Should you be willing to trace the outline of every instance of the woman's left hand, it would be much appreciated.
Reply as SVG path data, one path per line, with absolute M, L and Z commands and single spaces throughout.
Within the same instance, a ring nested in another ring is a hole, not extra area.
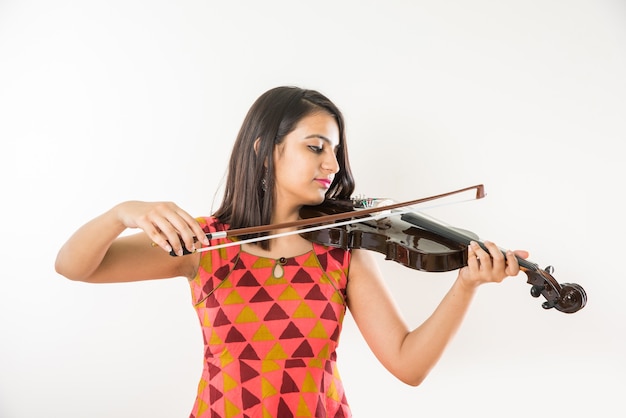
M 459 278 L 466 284 L 472 286 L 477 286 L 485 283 L 500 282 L 509 276 L 516 276 L 520 270 L 517 257 L 524 259 L 528 257 L 528 252 L 522 250 L 510 251 L 506 251 L 506 257 L 502 252 L 494 243 L 485 240 L 484 244 L 488 251 L 485 251 L 477 242 L 471 242 L 468 248 L 468 264 L 459 271 Z

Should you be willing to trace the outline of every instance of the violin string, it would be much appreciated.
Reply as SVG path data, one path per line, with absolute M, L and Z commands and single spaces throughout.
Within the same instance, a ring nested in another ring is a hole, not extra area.
M 436 205 L 430 205 L 425 207 L 418 211 L 416 210 L 412 212 L 416 215 L 428 220 L 433 223 L 445 229 L 452 228 L 456 234 L 463 237 L 463 241 L 456 237 L 448 237 L 454 240 L 460 242 L 467 240 L 467 242 L 473 240 L 479 243 L 483 249 L 487 250 L 482 240 L 477 235 L 475 236 L 471 233 L 457 228 L 447 223 L 429 215 L 423 212 L 425 208 L 426 210 L 438 207 L 446 206 L 452 203 L 444 203 Z M 542 270 L 538 264 L 528 259 L 524 259 L 516 256 L 521 267 L 528 270 L 537 271 L 541 272 Z M 505 255 L 507 250 L 505 248 L 499 247 L 500 251 Z M 473 199 L 456 202 L 453 203 L 461 203 L 469 201 Z M 431 228 L 426 228 L 433 230 L 432 226 Z

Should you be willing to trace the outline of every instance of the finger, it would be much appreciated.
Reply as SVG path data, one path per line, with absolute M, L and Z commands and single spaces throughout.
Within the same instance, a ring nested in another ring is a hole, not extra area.
M 168 219 L 177 232 L 179 241 L 181 241 L 187 251 L 192 253 L 196 251 L 199 240 L 201 244 L 209 245 L 210 244 L 205 232 L 202 229 L 197 221 L 186 212 L 180 209 L 178 209 L 175 214 L 174 214 Z
M 489 251 L 490 259 L 494 273 L 504 272 L 506 267 L 506 261 L 505 257 L 500 248 L 496 246 L 493 242 L 485 241 L 484 244 Z
M 529 252 L 525 250 L 517 250 L 513 251 L 514 255 L 522 259 L 527 259 L 529 256 Z
M 472 240 L 468 249 L 468 265 L 473 276 L 477 277 L 484 276 L 486 272 L 490 271 L 491 267 L 491 258 L 489 254 L 476 242 Z
M 492 268 L 492 264 L 491 255 L 486 251 L 476 242 L 472 241 L 471 245 L 476 255 L 476 259 L 477 259 L 480 270 L 489 270 Z
M 210 242 L 206 235 L 205 231 L 203 230 L 198 221 L 186 212 L 181 210 L 179 214 L 186 223 L 191 230 L 194 237 L 200 242 L 205 245 L 210 245 Z
M 195 252 L 195 235 L 187 223 L 178 216 L 170 220 L 170 223 L 174 228 L 176 235 L 176 239 L 180 245 L 180 251 L 175 252 L 179 255 L 183 255 L 183 245 L 186 250 L 190 252 Z M 172 243 L 171 243 L 175 250 L 179 247 Z
M 476 248 L 478 248 L 478 244 L 472 241 L 468 246 L 468 259 L 467 263 L 469 268 L 470 268 L 470 271 L 478 271 L 479 269 L 479 261 L 478 256 L 476 253 Z
M 157 232 L 156 237 L 153 237 L 153 241 L 165 249 L 169 246 L 171 251 L 178 255 L 184 255 L 183 247 L 183 243 L 181 240 L 178 229 L 171 223 L 177 221 L 172 221 L 168 218 L 159 215 L 152 218 L 152 222 Z M 160 244 L 165 240 L 166 244 Z M 191 235 L 189 232 L 187 235 Z
M 153 247 L 159 247 L 168 253 L 169 253 L 173 250 L 166 237 L 160 233 L 160 232 L 152 223 L 144 224 L 138 223 L 138 227 L 142 229 L 146 234 L 152 242 L 151 245 Z
M 520 269 L 518 260 L 516 255 L 512 250 L 511 252 L 510 250 L 506 252 L 506 271 L 505 269 L 506 274 L 510 276 L 514 276 L 518 274 Z

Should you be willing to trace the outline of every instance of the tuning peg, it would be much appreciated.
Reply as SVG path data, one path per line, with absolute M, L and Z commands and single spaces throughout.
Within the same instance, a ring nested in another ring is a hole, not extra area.
M 533 285 L 530 290 L 530 293 L 532 297 L 538 298 L 542 293 L 544 289 L 545 291 L 545 286 L 543 285 Z
M 547 273 L 552 275 L 554 271 L 554 267 L 550 265 L 544 268 L 544 271 L 547 272 Z

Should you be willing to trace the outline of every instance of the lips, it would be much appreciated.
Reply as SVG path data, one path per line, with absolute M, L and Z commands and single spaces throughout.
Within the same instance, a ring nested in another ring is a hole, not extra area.
M 331 180 L 327 179 L 317 179 L 315 180 L 323 186 L 323 187 L 328 189 L 330 186 L 332 182 Z

